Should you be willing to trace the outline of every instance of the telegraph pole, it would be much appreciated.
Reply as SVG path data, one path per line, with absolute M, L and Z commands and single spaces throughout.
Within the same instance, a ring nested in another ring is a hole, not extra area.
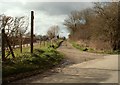
M 31 53 L 33 53 L 33 35 L 34 23 L 34 11 L 31 11 Z

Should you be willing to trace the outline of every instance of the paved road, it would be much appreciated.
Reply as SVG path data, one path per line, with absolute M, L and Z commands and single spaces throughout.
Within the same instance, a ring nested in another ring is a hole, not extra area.
M 15 83 L 118 83 L 118 73 L 120 69 L 118 69 L 118 55 L 107 55 L 91 53 L 85 52 L 81 52 L 78 50 L 72 47 L 71 44 L 67 43 L 64 43 L 58 50 L 58 51 L 63 52 L 68 60 L 67 62 L 64 62 L 68 64 L 68 65 L 54 69 L 44 73 L 41 76 L 41 74 L 24 79 L 14 82 Z

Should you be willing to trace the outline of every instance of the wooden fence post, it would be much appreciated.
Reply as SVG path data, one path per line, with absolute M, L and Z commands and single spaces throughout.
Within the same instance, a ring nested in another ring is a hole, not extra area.
M 33 53 L 33 35 L 34 23 L 34 11 L 31 11 L 31 53 Z
M 20 51 L 22 54 L 22 34 L 20 32 Z
M 10 42 L 6 34 L 4 32 L 4 37 L 7 43 L 7 45 L 8 45 L 13 58 L 15 58 L 15 56 L 12 48 L 10 44 Z
M 5 29 L 2 29 L 2 61 L 5 61 Z

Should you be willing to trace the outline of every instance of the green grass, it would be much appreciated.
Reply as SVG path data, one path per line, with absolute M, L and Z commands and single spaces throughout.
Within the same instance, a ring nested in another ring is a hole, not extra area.
M 24 53 L 29 52 L 30 52 L 30 46 L 26 47 L 23 47 L 22 52 L 21 54 L 20 49 L 20 48 L 13 49 L 13 50 L 15 57 L 18 57 Z M 34 45 L 34 49 L 45 49 L 50 48 L 51 43 L 49 42 L 46 42 L 45 47 L 43 43 L 40 45 L 39 43 Z M 57 49 L 59 47 L 59 43 L 63 41 L 64 40 L 59 39 L 58 41 L 57 39 L 57 42 L 52 43 L 54 45 L 54 49 Z M 11 53 L 8 57 L 8 58 L 12 58 L 12 57 Z M 6 56 L 8 54 L 7 50 L 6 52 Z
M 74 47 L 80 50 L 81 51 L 85 50 L 87 48 L 82 46 L 81 46 L 75 42 L 73 41 L 70 42 L 73 46 Z
M 50 68 L 59 64 L 63 58 L 63 54 L 62 54 L 57 51 L 56 52 L 56 48 L 60 47 L 59 46 L 59 43 L 63 40 L 60 40 L 56 43 L 54 43 L 55 48 L 50 47 L 50 44 L 49 44 L 45 46 L 40 46 L 39 44 L 35 46 L 34 45 L 34 50 L 33 54 L 30 53 L 29 50 L 30 52 L 30 47 L 24 47 L 23 49 L 23 53 L 20 53 L 19 49 L 15 49 L 14 52 L 16 56 L 15 59 L 9 58 L 4 62 L 3 63 L 3 77 L 5 77 L 5 78 L 10 76 L 13 75 L 32 71 L 40 69 L 38 70 L 45 70 Z
M 35 49 L 33 54 L 31 55 L 30 53 L 26 53 L 21 55 L 20 56 L 15 58 L 14 60 L 12 59 L 10 59 L 5 62 L 4 61 L 3 68 L 3 77 L 6 77 L 14 74 L 23 73 L 29 71 L 31 71 L 37 69 L 47 69 L 58 64 L 59 64 L 59 62 L 63 59 L 63 55 L 56 51 L 55 49 L 51 48 L 49 49 L 45 49 L 43 50 L 39 49 Z

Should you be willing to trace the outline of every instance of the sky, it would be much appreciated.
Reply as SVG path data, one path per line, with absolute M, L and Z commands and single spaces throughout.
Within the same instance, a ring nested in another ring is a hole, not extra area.
M 67 1 L 67 0 L 66 1 L 66 2 L 61 2 L 53 0 L 44 0 L 44 2 L 41 2 L 37 0 L 10 0 L 4 1 L 6 0 L 0 0 L 0 14 L 4 14 L 6 15 L 15 17 L 16 16 L 25 16 L 29 17 L 29 22 L 30 20 L 30 13 L 32 9 L 34 12 L 35 17 L 34 22 L 35 22 L 34 25 L 34 33 L 38 35 L 44 35 L 48 32 L 47 31 L 50 27 L 50 26 L 54 25 L 58 25 L 60 28 L 60 36 L 64 36 L 68 37 L 66 36 L 70 33 L 69 32 L 65 26 L 63 25 L 64 21 L 68 16 L 70 13 L 71 12 L 75 10 L 81 10 L 92 7 L 94 5 L 91 2 L 97 1 L 95 0 L 87 0 L 85 1 L 92 1 L 90 2 L 84 2 L 85 0 L 80 0 L 82 1 L 80 2 L 76 2 L 76 0 L 71 0 L 71 2 L 67 2 Z M 103 0 L 106 1 L 111 1 L 109 0 Z M 28 31 L 30 30 L 30 26 L 29 27 Z M 62 0 L 64 1 L 65 1 L 65 0 Z M 30 22 L 29 24 L 30 25 Z

